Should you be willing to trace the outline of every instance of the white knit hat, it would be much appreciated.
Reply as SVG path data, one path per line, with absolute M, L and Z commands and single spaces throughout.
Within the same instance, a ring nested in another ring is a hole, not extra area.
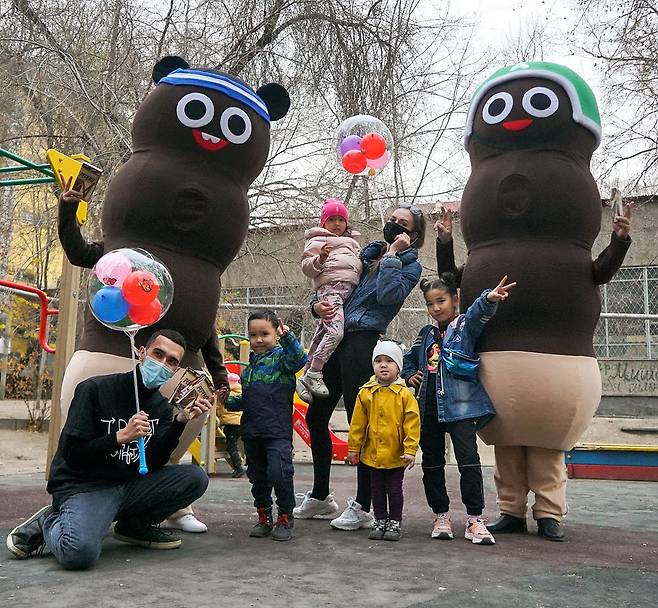
M 396 342 L 390 341 L 379 341 L 374 348 L 372 355 L 372 362 L 374 363 L 375 358 L 380 355 L 384 355 L 389 357 L 397 364 L 399 373 L 402 369 L 403 365 L 403 354 L 401 348 Z

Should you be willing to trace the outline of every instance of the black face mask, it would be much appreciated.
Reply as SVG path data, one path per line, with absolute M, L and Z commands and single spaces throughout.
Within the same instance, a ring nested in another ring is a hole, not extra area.
M 410 234 L 410 232 L 401 225 L 391 220 L 390 220 L 385 223 L 383 231 L 384 240 L 389 244 L 393 244 L 397 236 L 401 234 Z

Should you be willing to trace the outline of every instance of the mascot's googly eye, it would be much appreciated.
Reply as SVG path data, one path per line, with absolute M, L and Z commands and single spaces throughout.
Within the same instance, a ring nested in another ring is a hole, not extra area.
M 235 107 L 228 107 L 222 114 L 220 120 L 220 126 L 222 133 L 227 140 L 234 144 L 244 144 L 249 138 L 252 131 L 252 126 L 250 118 L 242 109 Z
M 513 105 L 513 98 L 511 94 L 507 92 L 499 92 L 492 96 L 485 104 L 482 113 L 482 117 L 485 123 L 493 125 L 502 122 L 511 112 Z
M 522 105 L 525 111 L 532 116 L 539 118 L 545 118 L 550 116 L 556 112 L 559 107 L 559 101 L 557 96 L 554 91 L 545 87 L 534 87 L 525 93 L 522 100 Z
M 190 128 L 199 128 L 205 126 L 213 119 L 214 113 L 214 105 L 211 99 L 207 96 L 198 92 L 195 92 L 184 95 L 179 101 L 176 110 L 179 121 L 184 125 Z

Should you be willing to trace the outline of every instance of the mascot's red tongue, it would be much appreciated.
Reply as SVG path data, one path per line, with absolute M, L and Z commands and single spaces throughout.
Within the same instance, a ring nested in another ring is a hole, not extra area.
M 507 121 L 502 123 L 504 128 L 510 131 L 520 131 L 526 128 L 532 124 L 533 120 L 531 119 L 518 119 L 520 120 Z
M 226 147 L 229 143 L 227 140 L 215 137 L 205 133 L 198 129 L 193 129 L 192 131 L 194 139 L 199 146 L 208 151 L 218 151 Z

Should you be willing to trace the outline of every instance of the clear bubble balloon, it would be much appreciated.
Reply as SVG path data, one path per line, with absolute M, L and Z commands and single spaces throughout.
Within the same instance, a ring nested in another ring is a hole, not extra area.
M 337 129 L 335 139 L 335 147 L 338 163 L 347 171 L 352 174 L 373 177 L 383 170 L 393 156 L 393 138 L 391 132 L 381 120 L 369 115 L 356 115 L 345 120 Z
M 98 321 L 111 329 L 128 332 L 133 332 L 157 322 L 165 315 L 173 299 L 173 281 L 168 269 L 156 258 L 143 249 L 119 249 L 107 253 L 99 260 L 89 275 L 87 288 L 88 302 L 92 313 Z

